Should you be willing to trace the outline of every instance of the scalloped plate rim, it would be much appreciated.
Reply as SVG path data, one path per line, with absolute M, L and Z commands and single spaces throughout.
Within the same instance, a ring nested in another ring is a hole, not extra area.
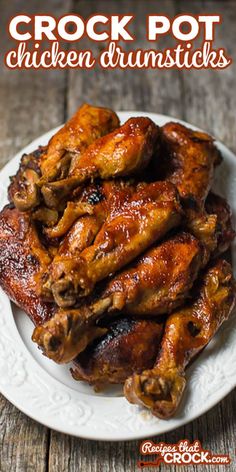
M 25 361 L 28 365 L 29 372 L 25 372 L 29 383 L 37 372 L 39 382 L 43 378 L 46 383 L 51 381 L 51 386 L 47 387 L 51 390 L 53 385 L 57 393 L 57 388 L 71 399 L 66 407 L 64 403 L 58 406 L 59 414 L 65 410 L 68 415 L 68 422 L 58 419 L 59 415 L 39 412 L 40 408 L 34 407 L 27 400 L 27 396 L 17 395 L 16 391 L 20 391 L 22 385 L 14 387 L 10 385 L 0 385 L 0 391 L 8 400 L 29 417 L 48 427 L 60 432 L 87 439 L 110 441 L 117 441 L 139 439 L 165 433 L 186 424 L 207 412 L 229 393 L 236 385 L 236 375 L 207 400 L 208 394 L 204 404 L 200 409 L 182 416 L 177 416 L 166 421 L 153 418 L 154 424 L 145 422 L 139 409 L 128 414 L 128 408 L 133 408 L 123 397 L 99 397 L 79 392 L 74 391 L 53 377 L 38 364 L 25 345 L 17 329 L 12 312 L 12 307 L 8 297 L 1 288 L 0 293 L 0 303 L 6 308 L 0 316 L 0 322 L 6 323 L 7 334 L 13 335 L 13 339 L 16 343 L 16 353 L 25 356 Z M 101 427 L 102 421 L 109 416 L 105 411 L 100 418 L 96 418 L 96 414 L 92 412 L 92 406 L 88 403 L 88 399 L 97 406 L 106 402 L 111 414 L 116 412 L 116 406 L 127 411 L 127 415 L 123 415 L 123 421 L 131 423 L 137 421 L 137 427 L 123 429 L 121 433 L 119 426 L 119 421 L 117 418 L 118 426 L 112 431 L 108 429 L 111 421 L 107 420 L 107 431 Z M 5 165 L 0 172 L 0 186 L 4 192 L 8 184 L 5 180 L 11 175 L 18 164 L 21 156 L 24 152 L 30 152 L 40 144 L 45 142 L 62 126 L 58 126 L 34 140 Z M 140 111 L 125 111 L 118 113 L 122 121 L 131 116 L 145 115 L 150 117 L 159 124 L 168 121 L 177 121 L 195 129 L 200 129 L 184 121 L 173 117 Z M 70 414 L 70 403 L 74 403 L 75 412 L 78 406 L 78 412 L 88 409 L 85 424 L 82 416 L 81 424 L 73 424 L 73 418 Z M 224 144 L 216 141 L 223 154 L 230 161 L 236 157 Z M 4 328 L 0 333 L 0 346 L 4 341 Z M 89 418 L 95 414 L 90 426 L 88 426 Z M 233 253 L 233 265 L 236 266 L 235 253 Z M 21 384 L 26 385 L 26 379 Z M 51 408 L 55 408 L 56 402 Z M 236 161 L 234 166 L 236 172 Z

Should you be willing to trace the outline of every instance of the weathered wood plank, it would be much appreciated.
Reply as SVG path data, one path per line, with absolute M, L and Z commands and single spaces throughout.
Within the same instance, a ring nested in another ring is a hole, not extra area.
M 43 472 L 47 472 L 47 464 L 46 460 L 47 454 L 49 437 L 50 431 L 43 426 L 38 424 L 27 417 L 7 401 L 4 397 L 0 396 L 0 468 L 1 472 L 17 472 L 15 471 Z
M 78 105 L 85 100 L 117 109 L 139 109 L 167 114 L 186 119 L 212 132 L 235 150 L 236 146 L 235 121 L 235 93 L 236 79 L 234 66 L 222 72 L 198 71 L 104 71 L 97 69 L 90 71 L 72 71 L 68 73 L 61 71 L 9 71 L 4 69 L 0 76 L 0 164 L 4 163 L 33 138 L 62 122 L 65 114 L 65 93 L 68 86 L 66 115 L 71 115 Z M 49 451 L 49 435 L 48 430 L 26 417 L 1 396 L 0 401 L 0 471 L 24 472 L 29 470 L 57 472 L 66 471 L 71 472 L 85 470 L 89 472 L 105 471 L 138 471 L 136 464 L 140 457 L 138 451 L 139 441 L 114 443 L 106 443 L 87 441 L 52 432 Z M 104 12 L 129 13 L 135 10 L 136 18 L 135 24 L 138 31 L 136 47 L 145 47 L 145 15 L 149 13 L 161 12 L 173 15 L 182 11 L 200 11 L 219 12 L 224 14 L 224 23 L 217 39 L 219 44 L 224 44 L 230 54 L 236 59 L 234 45 L 235 5 L 233 1 L 222 2 L 208 1 L 201 3 L 196 0 L 189 2 L 186 9 L 186 1 L 165 0 L 144 2 L 143 0 L 135 1 L 80 0 L 75 2 L 73 10 L 86 17 L 96 11 Z M 236 395 L 234 391 L 226 399 L 205 415 L 185 427 L 154 439 L 156 441 L 176 442 L 186 437 L 190 440 L 201 439 L 204 447 L 218 453 L 229 453 L 234 459 L 236 428 L 235 419 L 232 413 L 236 410 Z M 4 30 L 8 18 L 12 15 L 25 10 L 25 2 L 19 1 L 9 3 L 2 0 L 0 4 L 1 9 L 0 30 Z M 51 3 L 44 1 L 27 3 L 27 11 L 52 12 Z M 67 11 L 72 11 L 69 1 L 55 0 L 53 4 L 53 13 L 58 16 Z M 209 467 L 200 466 L 187 469 L 200 472 L 213 470 Z M 214 467 L 215 471 L 229 471 L 235 468 Z M 180 467 L 176 471 L 185 472 L 186 468 Z M 161 45 L 168 44 L 168 40 L 164 39 Z M 1 45 L 1 53 L 3 44 L 8 45 L 5 40 Z M 159 470 L 167 470 L 163 466 Z M 82 44 L 88 44 L 85 39 Z
M 113 443 L 105 443 L 101 442 L 84 440 L 63 435 L 52 431 L 51 436 L 49 463 L 49 472 L 63 471 L 74 472 L 81 472 L 85 470 L 89 472 L 108 472 L 112 471 L 117 472 L 132 472 L 140 470 L 137 466 L 137 461 L 142 458 L 139 453 L 139 446 L 141 441 L 136 441 Z M 176 443 L 180 440 L 185 438 L 191 441 L 198 439 L 202 442 L 204 449 L 208 449 L 217 454 L 229 454 L 233 461 L 235 460 L 235 419 L 232 413 L 236 407 L 236 396 L 234 391 L 219 404 L 206 414 L 187 425 L 169 433 L 151 439 L 155 442 L 159 442 Z M 212 472 L 212 466 L 202 465 L 187 467 L 181 466 L 171 467 L 171 471 L 182 472 L 189 470 L 196 472 Z M 214 472 L 234 471 L 233 466 L 214 466 Z M 155 457 L 143 457 L 144 460 L 155 460 Z M 145 467 L 145 471 L 151 472 L 155 469 Z M 166 466 L 160 466 L 161 471 L 167 470 Z
M 97 65 L 91 71 L 82 70 L 78 72 L 74 70 L 69 71 L 68 90 L 68 112 L 73 112 L 78 104 L 84 101 L 88 101 L 105 106 L 109 106 L 117 110 L 131 110 L 133 109 L 168 114 L 178 117 L 182 114 L 180 97 L 181 95 L 179 72 L 176 70 L 157 71 L 151 70 L 120 70 L 122 69 L 104 70 Z M 150 44 L 146 40 L 146 25 L 145 18 L 148 13 L 157 11 L 157 3 L 153 0 L 148 2 L 129 0 L 120 0 L 118 5 L 115 1 L 107 2 L 106 0 L 92 1 L 80 0 L 76 3 L 76 12 L 86 17 L 97 11 L 109 14 L 115 13 L 124 14 L 135 12 L 136 17 L 134 22 L 136 39 L 134 45 L 121 44 L 124 49 L 131 48 L 150 48 Z M 170 15 L 174 15 L 174 4 L 173 0 L 162 0 L 159 4 L 159 10 Z M 85 38 L 80 43 L 81 49 L 86 48 L 90 48 L 97 57 L 101 47 L 98 43 L 94 43 Z M 167 47 L 169 41 L 167 37 L 163 37 L 160 43 L 161 47 Z
M 39 135 L 60 124 L 64 121 L 64 98 L 66 86 L 66 71 L 60 70 L 45 70 L 41 69 L 37 70 L 11 70 L 2 65 L 0 77 L 0 104 L 1 108 L 0 121 L 0 164 L 3 164 L 13 157 L 16 152 Z M 0 23 L 2 35 L 1 42 L 1 61 L 2 63 L 5 52 L 14 46 L 14 42 L 9 40 L 6 29 L 10 18 L 25 9 L 25 5 L 23 1 L 17 1 L 9 3 L 1 0 L 0 7 L 2 3 Z M 51 12 L 51 8 L 47 0 L 37 2 L 32 2 L 27 5 L 27 13 L 32 13 Z M 58 16 L 65 13 L 71 4 L 71 0 L 57 0 L 53 3 Z
M 224 47 L 228 55 L 233 58 L 233 64 L 225 70 L 214 70 L 210 69 L 198 71 L 199 70 L 181 71 L 180 74 L 182 88 L 183 118 L 192 123 L 207 130 L 236 152 L 236 115 L 235 111 L 236 107 L 236 73 L 235 33 L 234 25 L 236 21 L 236 12 L 235 3 L 231 1 L 216 3 L 210 0 L 204 0 L 200 2 L 195 0 L 191 2 L 191 11 L 194 15 L 204 11 L 205 14 L 217 13 L 221 14 L 223 20 L 222 24 L 217 26 L 215 38 L 215 47 Z M 186 12 L 186 1 L 182 0 L 176 4 L 176 14 Z
M 33 71 L 15 71 L 2 67 L 0 77 L 0 167 L 15 155 L 14 154 L 39 135 L 60 124 L 64 121 L 64 95 L 66 84 L 66 71 L 45 71 L 41 70 Z M 47 470 L 47 459 L 50 430 L 38 424 L 21 413 L 0 395 L 0 472 L 24 472 L 32 471 L 43 472 Z M 1 60 L 6 50 L 10 49 L 10 43 L 6 33 L 6 27 L 10 18 L 16 14 L 26 10 L 30 13 L 50 12 L 52 8 L 47 0 L 27 3 L 27 9 L 25 1 L 17 1 L 7 2 L 2 0 L 0 4 Z M 70 7 L 70 0 L 55 0 L 54 7 L 58 15 L 64 14 Z
M 234 100 L 229 93 L 235 86 L 235 74 L 231 68 L 223 72 L 203 71 L 143 71 L 118 70 L 106 71 L 96 68 L 90 72 L 82 71 L 70 71 L 68 82 L 68 114 L 72 113 L 78 104 L 87 101 L 119 109 L 139 109 L 167 114 L 187 120 L 214 133 L 219 138 L 235 149 L 235 136 L 233 132 L 235 127 Z M 52 432 L 50 451 L 50 472 L 56 471 L 58 467 L 73 472 L 77 470 L 110 471 L 136 471 L 137 467 L 139 441 L 109 444 L 87 441 L 68 437 Z M 234 391 L 222 402 L 205 415 L 188 425 L 170 433 L 153 439 L 157 441 L 174 442 L 187 437 L 191 441 L 198 438 L 202 441 L 204 448 L 221 453 L 229 453 L 234 459 L 234 445 L 233 441 L 236 431 L 236 425 L 231 412 L 235 409 L 236 396 Z M 186 10 L 186 2 L 159 1 L 158 5 L 153 1 L 145 2 L 136 0 L 135 7 L 137 40 L 135 47 L 146 47 L 144 28 L 145 24 L 144 19 L 146 14 L 160 11 L 172 15 Z M 116 2 L 80 0 L 76 2 L 77 12 L 87 17 L 95 11 L 113 13 L 119 10 L 119 14 L 134 12 L 134 1 L 120 1 L 118 10 Z M 234 9 L 233 2 L 227 2 L 227 15 L 224 14 L 225 22 L 224 29 L 230 32 L 229 37 L 221 30 L 217 41 L 228 49 L 229 54 L 233 55 L 232 47 L 233 19 L 230 12 Z M 217 11 L 225 7 L 214 1 L 204 2 L 203 6 L 196 1 L 188 3 L 187 11 Z M 195 466 L 187 469 L 197 471 L 210 471 L 210 466 Z M 71 455 L 58 456 L 59 448 L 58 443 Z M 186 468 L 173 466 L 170 470 L 184 472 Z M 213 468 L 217 471 L 231 470 L 222 466 Z M 168 44 L 168 39 L 163 38 L 161 45 Z M 95 55 L 98 46 L 94 44 L 92 48 Z M 88 40 L 83 40 L 83 47 L 88 46 Z M 218 102 L 218 90 L 221 90 L 221 98 Z M 232 99 L 232 108 L 228 103 Z M 167 470 L 164 466 L 160 470 Z

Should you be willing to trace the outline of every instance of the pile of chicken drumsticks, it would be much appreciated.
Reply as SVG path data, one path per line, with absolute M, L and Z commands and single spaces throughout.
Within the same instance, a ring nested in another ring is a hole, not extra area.
M 235 234 L 232 228 L 230 209 L 226 201 L 210 191 L 215 167 L 221 163 L 222 158 L 211 136 L 202 132 L 194 131 L 176 122 L 170 122 L 160 128 L 148 117 L 133 117 L 121 126 L 115 111 L 84 104 L 76 113 L 51 139 L 47 146 L 40 147 L 31 154 L 22 156 L 18 172 L 11 179 L 8 191 L 9 202 L 0 213 L 0 283 L 11 299 L 23 309 L 35 324 L 33 339 L 46 356 L 58 363 L 72 362 L 71 372 L 74 379 L 87 381 L 97 389 L 101 389 L 112 383 L 124 383 L 124 394 L 129 401 L 149 408 L 157 417 L 167 418 L 175 413 L 186 385 L 185 370 L 191 359 L 206 346 L 221 325 L 229 316 L 235 304 L 236 288 L 230 264 L 221 255 L 228 249 Z

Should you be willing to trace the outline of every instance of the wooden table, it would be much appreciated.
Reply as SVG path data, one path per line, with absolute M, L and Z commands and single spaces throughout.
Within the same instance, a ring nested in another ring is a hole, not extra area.
M 97 68 L 91 71 L 48 70 L 26 71 L 10 71 L 3 67 L 0 76 L 0 164 L 4 164 L 18 151 L 32 140 L 48 130 L 64 122 L 75 110 L 78 105 L 85 101 L 98 105 L 109 106 L 118 110 L 143 110 L 171 115 L 186 120 L 207 130 L 225 143 L 236 152 L 236 72 L 235 64 L 223 71 L 180 71 L 176 70 L 162 71 L 124 71 L 120 70 L 106 71 Z M 0 472 L 40 472 L 83 471 L 90 472 L 133 471 L 137 469 L 136 463 L 139 457 L 138 448 L 139 442 L 113 443 L 105 443 L 78 439 L 52 431 L 28 418 L 9 403 L 5 398 L 1 396 L 0 401 Z M 139 47 L 147 47 L 145 40 L 145 14 L 165 12 L 171 16 L 182 12 L 201 13 L 221 13 L 223 17 L 223 24 L 217 28 L 217 44 L 226 48 L 229 55 L 236 61 L 235 38 L 236 10 L 235 1 L 185 1 L 163 0 L 157 1 L 129 0 L 80 0 L 76 1 L 64 0 L 41 0 L 29 2 L 21 0 L 0 0 L 0 10 L 1 54 L 10 47 L 5 30 L 10 17 L 23 11 L 30 13 L 38 13 L 47 12 L 59 16 L 72 11 L 86 17 L 95 12 L 122 13 L 136 12 L 135 30 Z M 234 391 L 218 405 L 206 414 L 193 422 L 177 430 L 154 439 L 158 441 L 175 442 L 184 438 L 201 440 L 204 447 L 218 453 L 229 453 L 235 462 L 236 413 L 236 395 Z M 211 468 L 207 466 L 176 467 L 170 470 L 222 471 L 235 470 L 235 465 Z M 162 46 L 169 45 L 168 38 L 162 41 Z M 99 45 L 93 44 L 93 50 L 97 52 Z M 83 46 L 88 46 L 88 41 L 83 39 Z

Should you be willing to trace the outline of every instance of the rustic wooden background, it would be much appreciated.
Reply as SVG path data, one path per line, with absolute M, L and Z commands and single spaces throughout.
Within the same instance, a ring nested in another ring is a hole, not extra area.
M 0 164 L 4 165 L 18 151 L 32 140 L 48 130 L 64 122 L 75 110 L 78 105 L 85 101 L 100 105 L 109 106 L 119 110 L 144 110 L 167 114 L 184 119 L 211 132 L 236 152 L 236 75 L 235 64 L 223 71 L 179 71 L 175 70 L 163 71 L 104 71 L 97 69 L 90 71 L 13 71 L 2 67 L 0 78 Z M 132 471 L 137 470 L 138 450 L 139 442 L 107 443 L 83 440 L 71 437 L 52 431 L 28 418 L 9 403 L 4 397 L 0 397 L 0 472 L 43 472 L 82 471 L 91 472 Z M 59 16 L 72 11 L 86 17 L 95 12 L 122 13 L 134 12 L 136 16 L 135 30 L 139 47 L 145 47 L 145 15 L 152 13 L 166 13 L 171 16 L 182 12 L 201 13 L 221 13 L 223 17 L 223 24 L 217 28 L 217 43 L 227 49 L 229 55 L 236 61 L 235 33 L 236 17 L 236 5 L 234 0 L 211 1 L 139 0 L 33 0 L 29 2 L 25 0 L 0 0 L 0 54 L 2 62 L 3 52 L 11 47 L 7 36 L 6 29 L 9 18 L 18 13 L 38 13 L 47 12 Z M 184 438 L 201 440 L 204 447 L 218 453 L 229 453 L 235 463 L 228 467 L 193 466 L 172 468 L 181 472 L 187 469 L 197 471 L 235 471 L 236 405 L 236 395 L 235 390 L 218 405 L 206 414 L 193 422 L 177 430 L 154 439 L 158 441 L 175 442 Z M 162 42 L 162 46 L 169 45 L 166 37 Z M 96 53 L 98 45 L 93 44 L 93 48 Z M 83 47 L 89 42 L 83 39 Z

